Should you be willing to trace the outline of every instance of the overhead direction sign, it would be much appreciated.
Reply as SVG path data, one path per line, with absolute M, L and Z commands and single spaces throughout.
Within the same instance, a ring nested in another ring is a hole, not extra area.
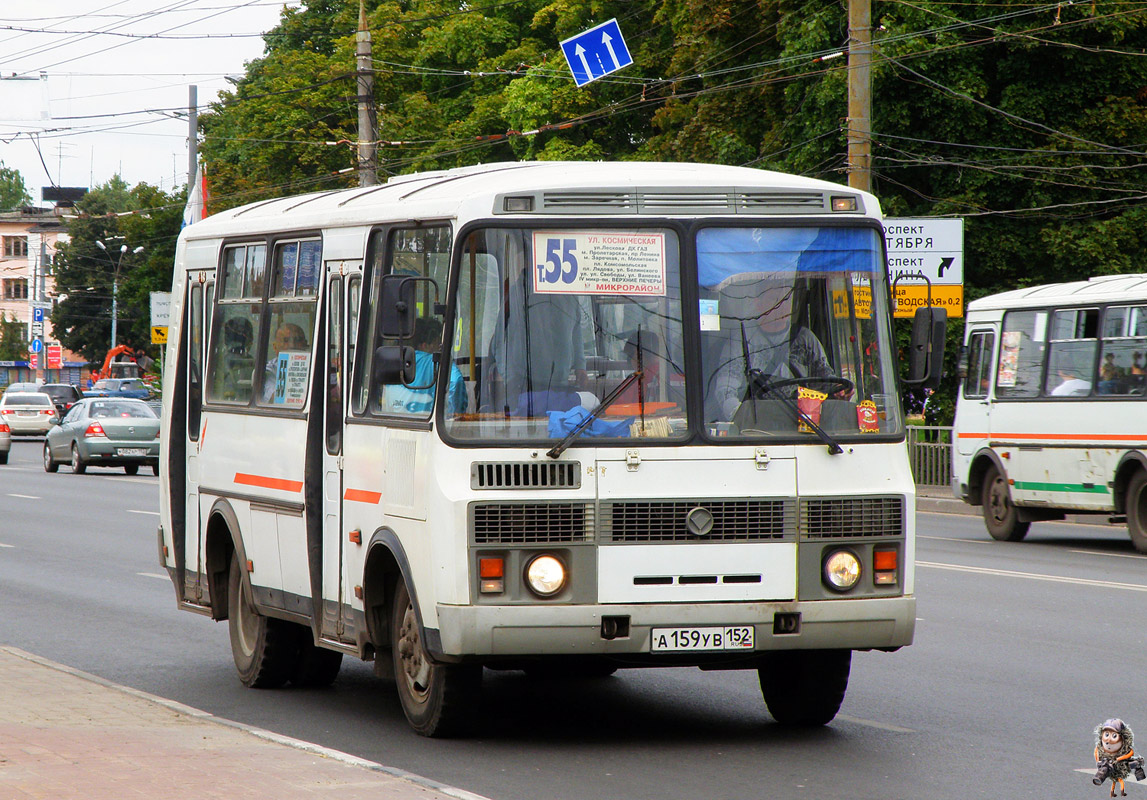
M 887 218 L 885 222 L 885 237 L 890 281 L 896 282 L 895 317 L 912 317 L 917 307 L 928 304 L 930 286 L 932 304 L 947 308 L 948 315 L 954 317 L 963 316 L 963 292 L 964 270 L 963 243 L 963 220 L 942 218 Z
M 616 19 L 611 19 L 561 42 L 560 45 L 575 80 L 576 86 L 580 87 L 632 64 L 633 60 L 624 41 Z

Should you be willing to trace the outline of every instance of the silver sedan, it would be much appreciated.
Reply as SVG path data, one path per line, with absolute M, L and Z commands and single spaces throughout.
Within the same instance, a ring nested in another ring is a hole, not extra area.
M 37 391 L 27 392 L 19 392 L 7 391 L 0 399 L 0 419 L 7 424 L 12 434 L 24 435 L 29 434 L 44 434 L 58 421 L 56 408 L 48 395 Z
M 150 465 L 154 474 L 158 474 L 160 420 L 150 406 L 139 400 L 124 398 L 85 398 L 74 405 L 60 423 L 46 435 L 43 456 L 44 470 L 55 473 L 61 463 L 69 463 L 73 473 L 82 474 L 91 466 L 122 467 L 128 475 L 136 475 L 141 465 Z

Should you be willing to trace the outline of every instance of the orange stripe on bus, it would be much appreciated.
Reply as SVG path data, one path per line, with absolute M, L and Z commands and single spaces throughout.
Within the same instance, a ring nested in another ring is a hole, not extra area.
M 349 501 L 361 502 L 371 504 L 378 504 L 381 499 L 381 493 L 358 489 L 346 488 L 344 498 Z
M 1121 434 L 1060 433 L 979 433 L 970 432 L 957 434 L 959 439 L 991 439 L 995 441 L 1010 439 L 1039 440 L 1060 440 L 1083 441 L 1089 440 L 1100 441 L 1147 441 L 1147 435 Z
M 300 492 L 303 487 L 303 482 L 242 473 L 235 473 L 234 483 L 238 484 L 291 492 Z

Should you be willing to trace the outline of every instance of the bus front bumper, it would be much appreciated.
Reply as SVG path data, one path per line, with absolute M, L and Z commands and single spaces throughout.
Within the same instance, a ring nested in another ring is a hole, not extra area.
M 882 598 L 839 599 L 801 602 L 705 603 L 661 605 L 437 606 L 439 631 L 426 631 L 434 650 L 447 657 L 490 656 L 624 655 L 650 653 L 653 628 L 700 628 L 753 625 L 755 651 L 794 649 L 891 649 L 913 643 L 916 602 L 914 595 Z M 629 636 L 608 638 L 603 635 L 603 618 L 626 618 Z M 783 632 L 793 628 L 793 620 L 799 620 L 796 632 Z

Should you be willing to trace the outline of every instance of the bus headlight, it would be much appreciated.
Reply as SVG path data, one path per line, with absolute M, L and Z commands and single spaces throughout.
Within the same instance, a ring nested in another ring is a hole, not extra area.
M 833 590 L 841 592 L 848 591 L 859 581 L 861 570 L 859 559 L 851 552 L 846 550 L 838 550 L 829 555 L 824 562 L 823 575 L 826 585 Z
M 526 569 L 526 578 L 529 588 L 540 597 L 549 597 L 555 595 L 564 588 L 567 578 L 566 570 L 562 562 L 553 555 L 544 554 L 537 556 L 530 561 Z

